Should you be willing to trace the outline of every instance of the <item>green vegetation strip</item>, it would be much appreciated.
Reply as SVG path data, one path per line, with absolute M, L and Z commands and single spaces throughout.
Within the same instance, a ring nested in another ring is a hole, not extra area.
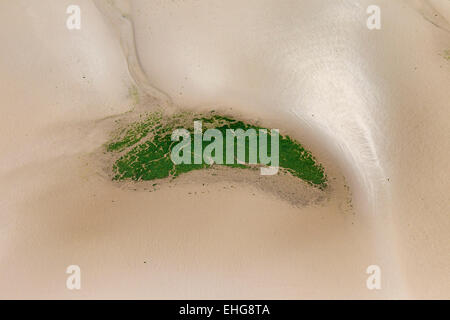
M 193 142 L 194 131 L 193 120 L 202 120 L 203 131 L 212 128 L 219 129 L 225 138 L 225 129 L 241 129 L 245 130 L 253 128 L 259 133 L 258 129 L 266 129 L 245 122 L 218 115 L 213 112 L 208 114 L 198 115 L 187 113 L 182 113 L 167 117 L 158 112 L 141 116 L 141 120 L 135 122 L 116 132 L 114 138 L 106 146 L 107 151 L 117 154 L 118 159 L 113 163 L 114 180 L 123 180 L 130 179 L 135 181 L 160 179 L 168 177 L 176 177 L 181 174 L 189 171 L 207 168 L 211 166 L 203 160 L 201 164 L 185 164 L 175 165 L 170 158 L 172 147 L 179 142 L 171 141 L 171 133 L 178 128 L 188 129 Z M 302 145 L 289 137 L 280 134 L 279 147 L 279 165 L 281 173 L 288 173 L 322 189 L 326 187 L 327 181 L 322 165 L 318 164 L 310 152 L 304 149 Z M 247 164 L 249 155 L 249 142 L 245 143 L 246 153 L 246 164 L 224 164 L 219 165 L 237 168 L 252 168 L 256 166 Z M 211 142 L 203 141 L 203 149 Z M 270 153 L 270 136 L 268 136 L 268 148 Z M 225 146 L 223 154 L 225 159 Z

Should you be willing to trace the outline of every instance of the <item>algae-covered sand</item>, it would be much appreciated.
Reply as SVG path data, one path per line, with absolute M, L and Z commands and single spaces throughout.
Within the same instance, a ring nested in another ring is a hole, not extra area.
M 174 178 L 189 171 L 208 168 L 215 164 L 207 162 L 202 158 L 201 163 L 181 164 L 175 164 L 170 157 L 172 149 L 176 143 L 170 139 L 173 131 L 179 128 L 183 128 L 188 130 L 193 141 L 194 131 L 193 121 L 201 121 L 204 130 L 213 128 L 218 130 L 225 136 L 227 130 L 245 130 L 254 129 L 258 137 L 261 129 L 269 130 L 231 117 L 219 115 L 214 112 L 205 114 L 179 113 L 168 117 L 159 112 L 142 114 L 139 120 L 120 128 L 115 132 L 114 137 L 106 146 L 107 151 L 119 155 L 115 161 L 113 167 L 114 174 L 113 179 L 118 180 L 130 179 L 135 181 L 142 180 L 146 181 L 170 177 Z M 280 135 L 279 142 L 279 160 L 280 172 L 284 174 L 288 173 L 307 182 L 312 185 L 322 189 L 326 187 L 327 181 L 323 166 L 317 163 L 312 154 L 299 143 L 286 135 Z M 223 143 L 223 165 L 234 168 L 245 169 L 253 169 L 255 165 L 249 164 L 250 150 L 250 144 L 246 140 L 245 147 L 245 162 L 236 161 L 232 164 L 225 161 L 226 151 Z M 202 141 L 203 149 L 208 145 L 209 141 Z M 261 165 L 259 153 L 256 163 Z M 268 150 L 272 147 L 268 138 Z M 195 154 L 191 152 L 191 160 Z M 234 155 L 237 154 L 235 145 Z

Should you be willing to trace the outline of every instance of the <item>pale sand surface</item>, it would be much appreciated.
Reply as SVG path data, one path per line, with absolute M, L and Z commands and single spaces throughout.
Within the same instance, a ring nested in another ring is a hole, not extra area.
M 143 69 L 151 83 L 163 92 L 167 92 L 175 104 L 194 111 L 222 107 L 244 117 L 265 121 L 268 127 L 281 127 L 308 147 L 324 165 L 333 184 L 326 200 L 305 206 L 296 206 L 252 182 L 242 183 L 232 179 L 212 179 L 197 172 L 150 192 L 141 185 L 135 187 L 113 183 L 106 176 L 98 155 L 113 126 L 113 117 L 133 108 L 128 89 L 137 84 L 142 92 L 140 108 L 153 107 L 155 102 L 143 96 L 148 87 L 126 60 L 115 30 L 91 1 L 79 1 L 83 16 L 82 30 L 69 32 L 65 27 L 65 10 L 71 1 L 39 1 L 0 2 L 1 29 L 0 96 L 2 107 L 0 149 L 0 298 L 450 298 L 449 137 L 450 63 L 441 55 L 450 48 L 447 17 L 450 11 L 445 1 L 431 1 L 433 8 L 421 1 L 310 1 L 184 2 L 133 1 L 129 13 L 135 25 L 137 50 Z M 383 9 L 383 29 L 372 33 L 365 28 L 365 7 L 377 2 Z M 82 267 L 82 290 L 67 291 L 65 268 L 72 263 Z M 382 291 L 367 290 L 365 269 L 373 263 L 382 267 Z

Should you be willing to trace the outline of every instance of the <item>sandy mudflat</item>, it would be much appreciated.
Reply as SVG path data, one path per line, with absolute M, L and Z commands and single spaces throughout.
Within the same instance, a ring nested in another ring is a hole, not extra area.
M 449 1 L 279 1 L 178 1 L 170 2 L 131 1 L 130 8 L 116 1 L 121 13 L 133 21 L 136 44 L 135 56 L 122 15 L 115 16 L 106 2 L 77 1 L 82 9 L 82 30 L 70 31 L 65 28 L 67 1 L 1 1 L 0 20 L 8 28 L 1 28 L 0 93 L 2 116 L 0 122 L 0 298 L 450 298 L 450 218 L 449 213 L 450 161 L 450 62 L 444 53 L 450 49 Z M 279 181 L 271 185 L 252 177 L 225 171 L 213 176 L 205 172 L 194 172 L 151 189 L 146 183 L 116 183 L 110 180 L 100 156 L 116 120 L 127 110 L 142 111 L 156 109 L 202 111 L 221 108 L 247 119 L 259 120 L 272 128 L 281 128 L 310 149 L 327 171 L 331 186 L 322 197 L 305 184 L 294 187 L 296 202 L 286 195 L 289 184 Z M 365 26 L 367 5 L 377 3 L 382 9 L 383 25 L 380 31 L 369 31 Z M 82 290 L 67 290 L 65 268 L 73 264 L 81 266 Z M 368 265 L 380 265 L 382 272 L 382 290 L 366 289 Z

